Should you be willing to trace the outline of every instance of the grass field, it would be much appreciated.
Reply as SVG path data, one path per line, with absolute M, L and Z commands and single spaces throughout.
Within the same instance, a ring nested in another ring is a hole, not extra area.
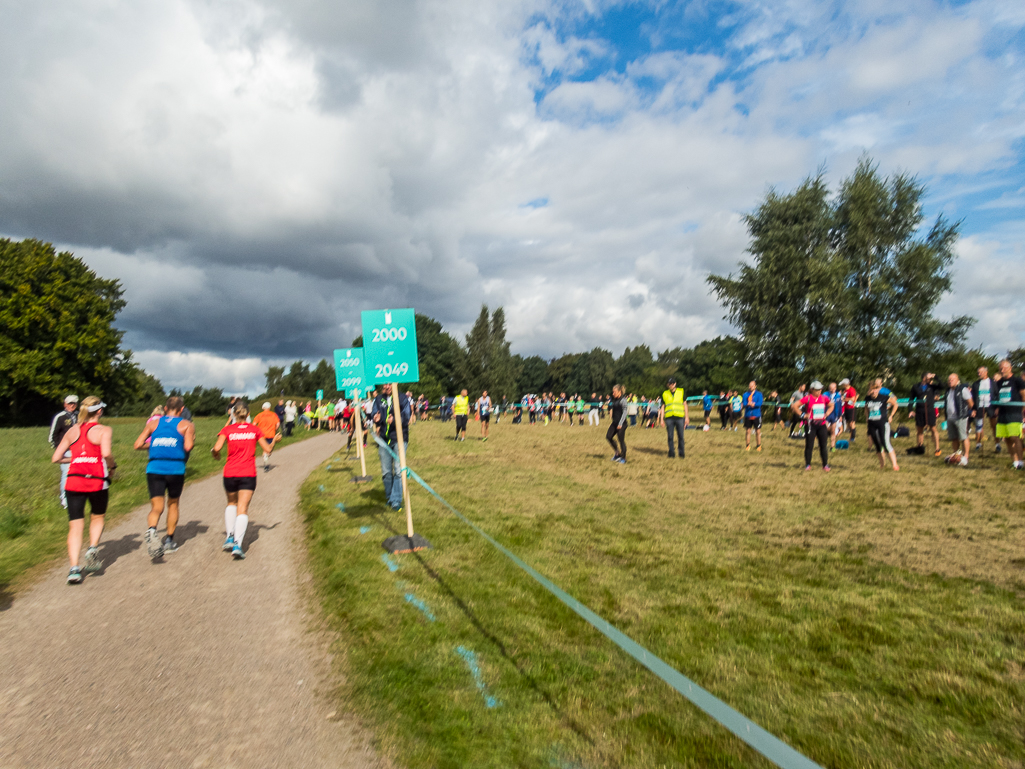
M 803 472 L 803 443 L 767 431 L 764 453 L 743 452 L 743 433 L 687 431 L 687 459 L 668 460 L 663 431 L 628 429 L 629 465 L 612 464 L 602 428 L 513 425 L 502 421 L 483 445 L 472 422 L 466 443 L 452 441 L 453 423 L 414 425 L 409 464 L 453 505 L 550 579 L 695 681 L 825 767 L 1025 767 L 1025 474 L 1011 471 L 1006 455 L 974 457 L 968 469 L 950 468 L 934 457 L 904 457 L 908 439 L 898 441 L 902 472 L 881 471 L 861 429 L 854 449 L 833 454 L 834 473 Z M 416 529 L 434 544 L 433 551 L 384 557 L 381 540 L 404 529 L 403 515 L 386 509 L 379 479 L 370 488 L 348 482 L 358 464 L 336 458 L 312 474 L 302 489 L 311 561 L 327 614 L 339 632 L 340 707 L 347 701 L 374 731 L 380 749 L 405 767 L 755 767 L 769 764 L 612 645 L 414 485 Z M 379 478 L 375 451 L 367 469 Z
M 60 469 L 49 461 L 53 450 L 47 441 L 48 427 L 0 430 L 0 606 L 9 601 L 18 582 L 31 567 L 48 562 L 66 551 L 67 513 L 60 505 L 58 495 Z M 145 473 L 148 453 L 132 451 L 132 445 L 144 426 L 146 418 L 112 418 L 103 421 L 113 427 L 113 454 L 118 463 L 118 479 L 111 488 L 108 524 L 148 500 Z M 187 466 L 186 479 L 191 480 L 204 477 L 219 470 L 224 464 L 214 460 L 208 451 L 224 423 L 224 418 L 196 418 L 197 445 Z M 278 445 L 283 446 L 312 434 L 300 429 L 296 434 Z

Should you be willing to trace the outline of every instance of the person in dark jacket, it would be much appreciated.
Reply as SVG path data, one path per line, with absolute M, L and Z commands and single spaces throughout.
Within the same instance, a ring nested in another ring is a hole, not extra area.
M 930 430 L 934 440 L 935 456 L 941 456 L 939 433 L 936 426 L 936 419 L 935 400 L 937 389 L 935 382 L 935 374 L 930 372 L 924 372 L 921 381 L 912 387 L 909 398 L 909 419 L 914 416 L 917 432 L 915 449 L 909 449 L 909 453 L 925 454 L 924 433 L 927 426 Z
M 958 373 L 951 373 L 948 378 L 948 388 L 944 395 L 944 400 L 948 434 L 954 448 L 954 453 L 947 459 L 948 463 L 967 467 L 970 444 L 968 436 L 968 427 L 969 419 L 974 407 L 971 388 L 961 383 Z
M 79 400 L 78 395 L 70 394 L 65 398 L 63 410 L 56 414 L 52 421 L 48 439 L 53 449 L 58 446 L 69 429 L 77 423 L 77 407 Z M 59 496 L 62 507 L 67 508 L 67 504 L 65 488 L 70 463 L 61 463 L 61 477 L 59 487 Z M 65 456 L 70 457 L 70 452 Z
M 610 404 L 611 422 L 606 435 L 607 440 L 614 450 L 613 461 L 622 464 L 626 464 L 626 453 L 625 434 L 628 418 L 627 409 L 628 403 L 621 385 L 617 384 L 613 388 Z M 618 439 L 618 448 L 616 443 Z
M 393 384 L 383 384 L 382 393 L 374 399 L 371 417 L 377 437 L 397 453 L 398 435 L 394 410 L 394 403 L 391 391 Z M 387 502 L 393 510 L 401 510 L 403 499 L 402 483 L 398 459 L 385 447 L 379 445 L 378 448 L 382 471 L 382 479 Z M 400 392 L 398 396 L 402 434 L 404 446 L 408 445 L 409 438 L 408 431 L 411 412 L 408 398 Z

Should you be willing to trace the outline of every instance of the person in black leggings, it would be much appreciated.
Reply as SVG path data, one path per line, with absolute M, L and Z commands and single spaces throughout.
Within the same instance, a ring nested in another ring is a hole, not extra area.
M 821 460 L 824 471 L 829 472 L 831 468 L 828 462 L 829 454 L 827 419 L 834 409 L 834 403 L 829 397 L 822 394 L 822 384 L 818 381 L 813 381 L 810 386 L 811 393 L 792 405 L 792 409 L 795 415 L 804 421 L 806 430 L 805 443 L 805 470 L 811 470 L 811 461 L 815 441 L 818 440 Z
M 622 386 L 618 384 L 613 386 L 612 397 L 610 404 L 611 422 L 606 435 L 607 440 L 614 450 L 613 461 L 622 464 L 626 464 L 626 453 L 625 434 L 627 423 L 627 403 Z M 616 441 L 618 439 L 618 448 Z

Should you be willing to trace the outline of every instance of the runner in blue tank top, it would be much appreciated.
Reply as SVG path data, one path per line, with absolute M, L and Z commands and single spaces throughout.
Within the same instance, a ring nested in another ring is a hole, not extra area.
M 145 538 L 148 553 L 152 559 L 177 551 L 178 547 L 173 537 L 179 516 L 179 499 L 183 491 L 186 463 L 195 439 L 195 430 L 192 422 L 181 417 L 184 406 L 183 398 L 173 396 L 165 403 L 165 416 L 148 423 L 135 442 L 134 449 L 139 450 L 149 447 L 149 460 L 146 470 L 151 506 Z M 161 543 L 156 528 L 164 509 L 164 495 L 167 494 L 167 532 Z

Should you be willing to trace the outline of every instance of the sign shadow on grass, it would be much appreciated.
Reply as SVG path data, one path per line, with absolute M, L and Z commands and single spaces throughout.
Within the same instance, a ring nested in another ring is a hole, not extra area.
M 456 605 L 461 612 L 478 632 L 498 650 L 503 658 L 512 665 L 527 684 L 572 731 L 592 746 L 596 744 L 583 725 L 579 724 L 562 709 L 553 698 L 525 668 L 524 664 L 511 653 L 500 639 L 485 627 L 473 610 L 459 597 L 445 581 L 416 551 L 411 556 L 417 560 L 425 572 Z

